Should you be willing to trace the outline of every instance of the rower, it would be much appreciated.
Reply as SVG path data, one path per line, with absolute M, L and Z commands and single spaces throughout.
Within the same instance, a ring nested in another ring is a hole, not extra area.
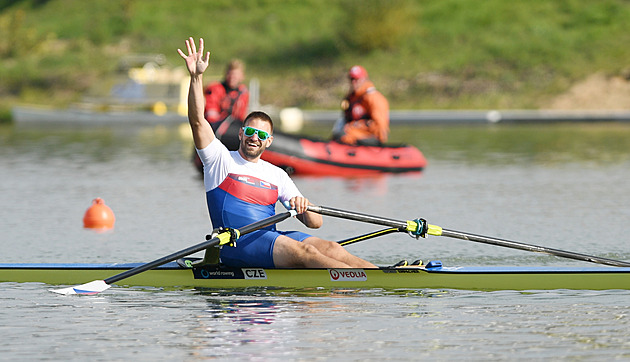
M 186 40 L 188 55 L 178 49 L 179 54 L 185 60 L 190 76 L 190 85 L 188 99 L 188 116 L 196 149 L 204 166 L 204 181 L 207 202 L 211 220 L 215 227 L 237 228 L 274 215 L 276 202 L 280 201 L 287 209 L 296 211 L 298 220 L 310 228 L 318 228 L 323 224 L 322 215 L 308 210 L 309 200 L 302 195 L 286 172 L 278 167 L 261 159 L 262 153 L 273 143 L 273 121 L 266 113 L 259 111 L 251 112 L 245 119 L 238 135 L 240 143 L 237 151 L 229 151 L 216 136 L 214 131 L 204 117 L 203 74 L 208 67 L 210 54 L 203 52 L 203 39 L 200 40 L 198 53 L 193 38 Z M 319 238 L 300 231 L 278 231 L 275 225 L 240 237 L 234 245 L 223 245 L 220 251 L 220 262 L 228 266 L 239 267 L 294 268 L 298 267 L 315 268 L 378 268 L 373 264 L 353 255 L 337 243 Z

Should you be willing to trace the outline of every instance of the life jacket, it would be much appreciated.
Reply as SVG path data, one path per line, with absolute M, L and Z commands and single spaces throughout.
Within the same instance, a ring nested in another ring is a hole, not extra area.
M 244 84 L 240 84 L 237 88 L 229 89 L 223 81 L 222 83 L 214 83 L 207 87 L 205 91 L 206 104 L 205 109 L 206 119 L 212 124 L 218 123 L 212 126 L 217 126 L 229 116 L 242 122 L 246 116 L 249 97 L 248 89 Z M 218 118 L 216 115 L 218 112 Z
M 241 84 L 235 89 L 228 89 L 226 84 L 222 83 L 224 89 L 226 94 L 223 98 L 221 102 L 221 115 L 224 120 L 228 116 L 232 116 L 235 118 L 239 118 L 234 115 L 235 107 L 236 103 L 244 92 L 247 92 L 245 85 Z
M 346 97 L 344 105 L 344 116 L 347 123 L 355 121 L 364 120 L 367 122 L 372 119 L 371 118 L 370 112 L 363 106 L 362 101 L 364 97 L 368 94 L 376 91 L 375 87 L 369 87 L 365 92 L 358 97 Z
M 377 139 L 381 144 L 387 141 L 389 130 L 389 105 L 386 98 L 374 87 L 373 83 L 368 81 L 355 92 L 348 94 L 342 103 L 342 107 L 345 124 L 341 133 L 340 132 L 333 135 L 343 143 L 354 144 L 361 140 Z

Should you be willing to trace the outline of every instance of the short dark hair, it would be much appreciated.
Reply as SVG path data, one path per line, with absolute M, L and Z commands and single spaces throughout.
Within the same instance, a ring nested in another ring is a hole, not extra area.
M 248 125 L 250 120 L 254 119 L 258 119 L 265 122 L 269 123 L 271 127 L 271 131 L 273 134 L 273 131 L 274 127 L 273 122 L 270 116 L 264 112 L 260 111 L 253 111 L 248 114 L 243 123 L 244 126 Z

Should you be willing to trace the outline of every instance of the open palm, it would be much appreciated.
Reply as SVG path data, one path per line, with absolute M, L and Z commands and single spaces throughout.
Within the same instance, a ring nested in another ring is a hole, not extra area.
M 189 72 L 191 76 L 199 75 L 203 73 L 207 68 L 209 64 L 210 56 L 210 52 L 206 53 L 205 58 L 203 55 L 204 45 L 203 38 L 200 38 L 199 43 L 199 51 L 197 51 L 194 40 L 191 36 L 186 42 L 188 52 L 188 56 L 180 49 L 178 49 L 178 52 L 182 57 L 185 61 Z

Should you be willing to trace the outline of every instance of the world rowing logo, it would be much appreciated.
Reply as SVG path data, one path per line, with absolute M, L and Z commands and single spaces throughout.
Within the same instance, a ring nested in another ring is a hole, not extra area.
M 363 269 L 329 269 L 329 273 L 332 281 L 367 281 L 367 275 Z

